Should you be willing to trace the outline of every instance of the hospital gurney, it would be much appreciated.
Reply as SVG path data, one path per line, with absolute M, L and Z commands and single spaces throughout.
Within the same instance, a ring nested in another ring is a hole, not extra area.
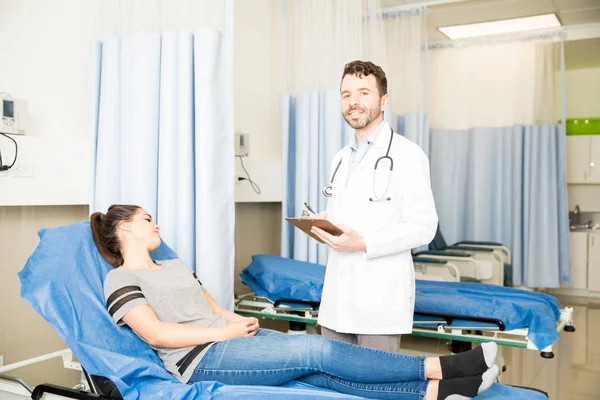
M 571 307 L 560 310 L 558 301 L 554 297 L 540 293 L 511 288 L 473 283 L 439 282 L 417 280 L 416 287 L 415 313 L 413 331 L 414 335 L 469 342 L 493 341 L 500 345 L 538 350 L 543 358 L 553 358 L 552 346 L 560 337 L 559 331 L 574 331 Z M 243 297 L 237 300 L 236 312 L 246 315 L 311 324 L 317 324 L 318 306 L 323 285 L 325 266 L 270 255 L 253 255 L 252 263 L 240 274 L 241 278 L 255 293 L 254 297 Z M 472 334 L 473 330 L 482 334 Z M 300 305 L 295 304 L 300 299 Z
M 499 243 L 492 242 L 472 241 L 464 241 L 458 242 L 452 245 L 448 245 L 445 240 L 438 225 L 435 237 L 429 245 L 429 251 L 448 253 L 462 252 L 468 254 L 476 260 L 485 260 L 492 264 L 492 277 L 483 283 L 490 283 L 502 286 L 512 286 L 512 273 L 511 252 L 507 247 Z

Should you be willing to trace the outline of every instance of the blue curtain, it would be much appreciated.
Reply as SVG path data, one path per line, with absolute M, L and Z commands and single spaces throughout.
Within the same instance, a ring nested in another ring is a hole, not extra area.
M 560 125 L 541 125 L 494 128 L 478 128 L 467 130 L 433 130 L 431 141 L 431 165 L 432 185 L 440 222 L 440 229 L 449 244 L 461 240 L 477 240 L 502 242 L 510 248 L 513 255 L 514 285 L 549 288 L 571 283 L 568 214 L 566 180 L 566 139 Z
M 390 114 L 390 118 L 386 113 L 386 119 L 395 131 L 408 139 L 414 142 L 429 156 L 430 148 L 430 134 L 427 114 L 415 113 L 409 113 L 411 114 L 399 115 Z
M 110 205 L 116 203 L 138 204 L 148 210 L 161 227 L 161 235 L 185 263 L 195 270 L 205 285 L 222 306 L 233 308 L 234 183 L 233 130 L 233 54 L 230 36 L 214 29 L 204 28 L 193 32 L 170 32 L 163 34 L 142 34 L 110 38 L 100 45 L 97 52 L 97 94 L 95 138 L 94 190 L 91 210 L 105 212 Z
M 304 208 L 303 202 L 308 202 L 316 212 L 325 211 L 327 199 L 321 194 L 322 187 L 329 181 L 330 165 L 335 153 L 347 144 L 353 131 L 344 120 L 341 111 L 339 88 L 326 91 L 304 91 L 295 96 L 283 95 L 281 101 L 282 139 L 284 160 L 284 191 L 282 211 L 284 217 L 298 217 Z M 327 247 L 309 238 L 302 232 L 283 220 L 281 256 L 307 261 L 325 264 L 327 257 Z

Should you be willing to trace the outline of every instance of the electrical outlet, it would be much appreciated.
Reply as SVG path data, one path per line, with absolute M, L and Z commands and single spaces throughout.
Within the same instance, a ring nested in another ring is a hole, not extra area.
M 33 164 L 31 163 L 21 162 L 22 163 L 17 163 L 8 171 L 12 173 L 12 177 L 33 177 L 34 173 L 33 168 Z

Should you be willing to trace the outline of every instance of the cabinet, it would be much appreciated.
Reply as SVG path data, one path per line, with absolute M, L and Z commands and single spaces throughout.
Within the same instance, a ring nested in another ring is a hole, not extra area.
M 581 289 L 587 289 L 588 283 L 588 234 L 585 232 L 570 232 L 571 257 L 572 275 L 572 283 L 571 287 Z
M 589 233 L 588 236 L 588 289 L 592 291 L 600 291 L 600 233 Z
M 567 137 L 567 183 L 600 183 L 600 135 L 580 135 L 578 136 L 571 136 Z
M 590 138 L 590 166 L 591 182 L 596 183 L 600 183 L 600 135 L 591 135 Z

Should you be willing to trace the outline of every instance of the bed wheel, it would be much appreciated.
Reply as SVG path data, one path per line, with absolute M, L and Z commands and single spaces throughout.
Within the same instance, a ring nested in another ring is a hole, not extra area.
M 554 358 L 554 353 L 552 352 L 542 352 L 540 353 L 542 358 L 549 359 Z
M 575 327 L 571 325 L 567 325 L 564 327 L 564 331 L 569 332 L 575 332 Z

